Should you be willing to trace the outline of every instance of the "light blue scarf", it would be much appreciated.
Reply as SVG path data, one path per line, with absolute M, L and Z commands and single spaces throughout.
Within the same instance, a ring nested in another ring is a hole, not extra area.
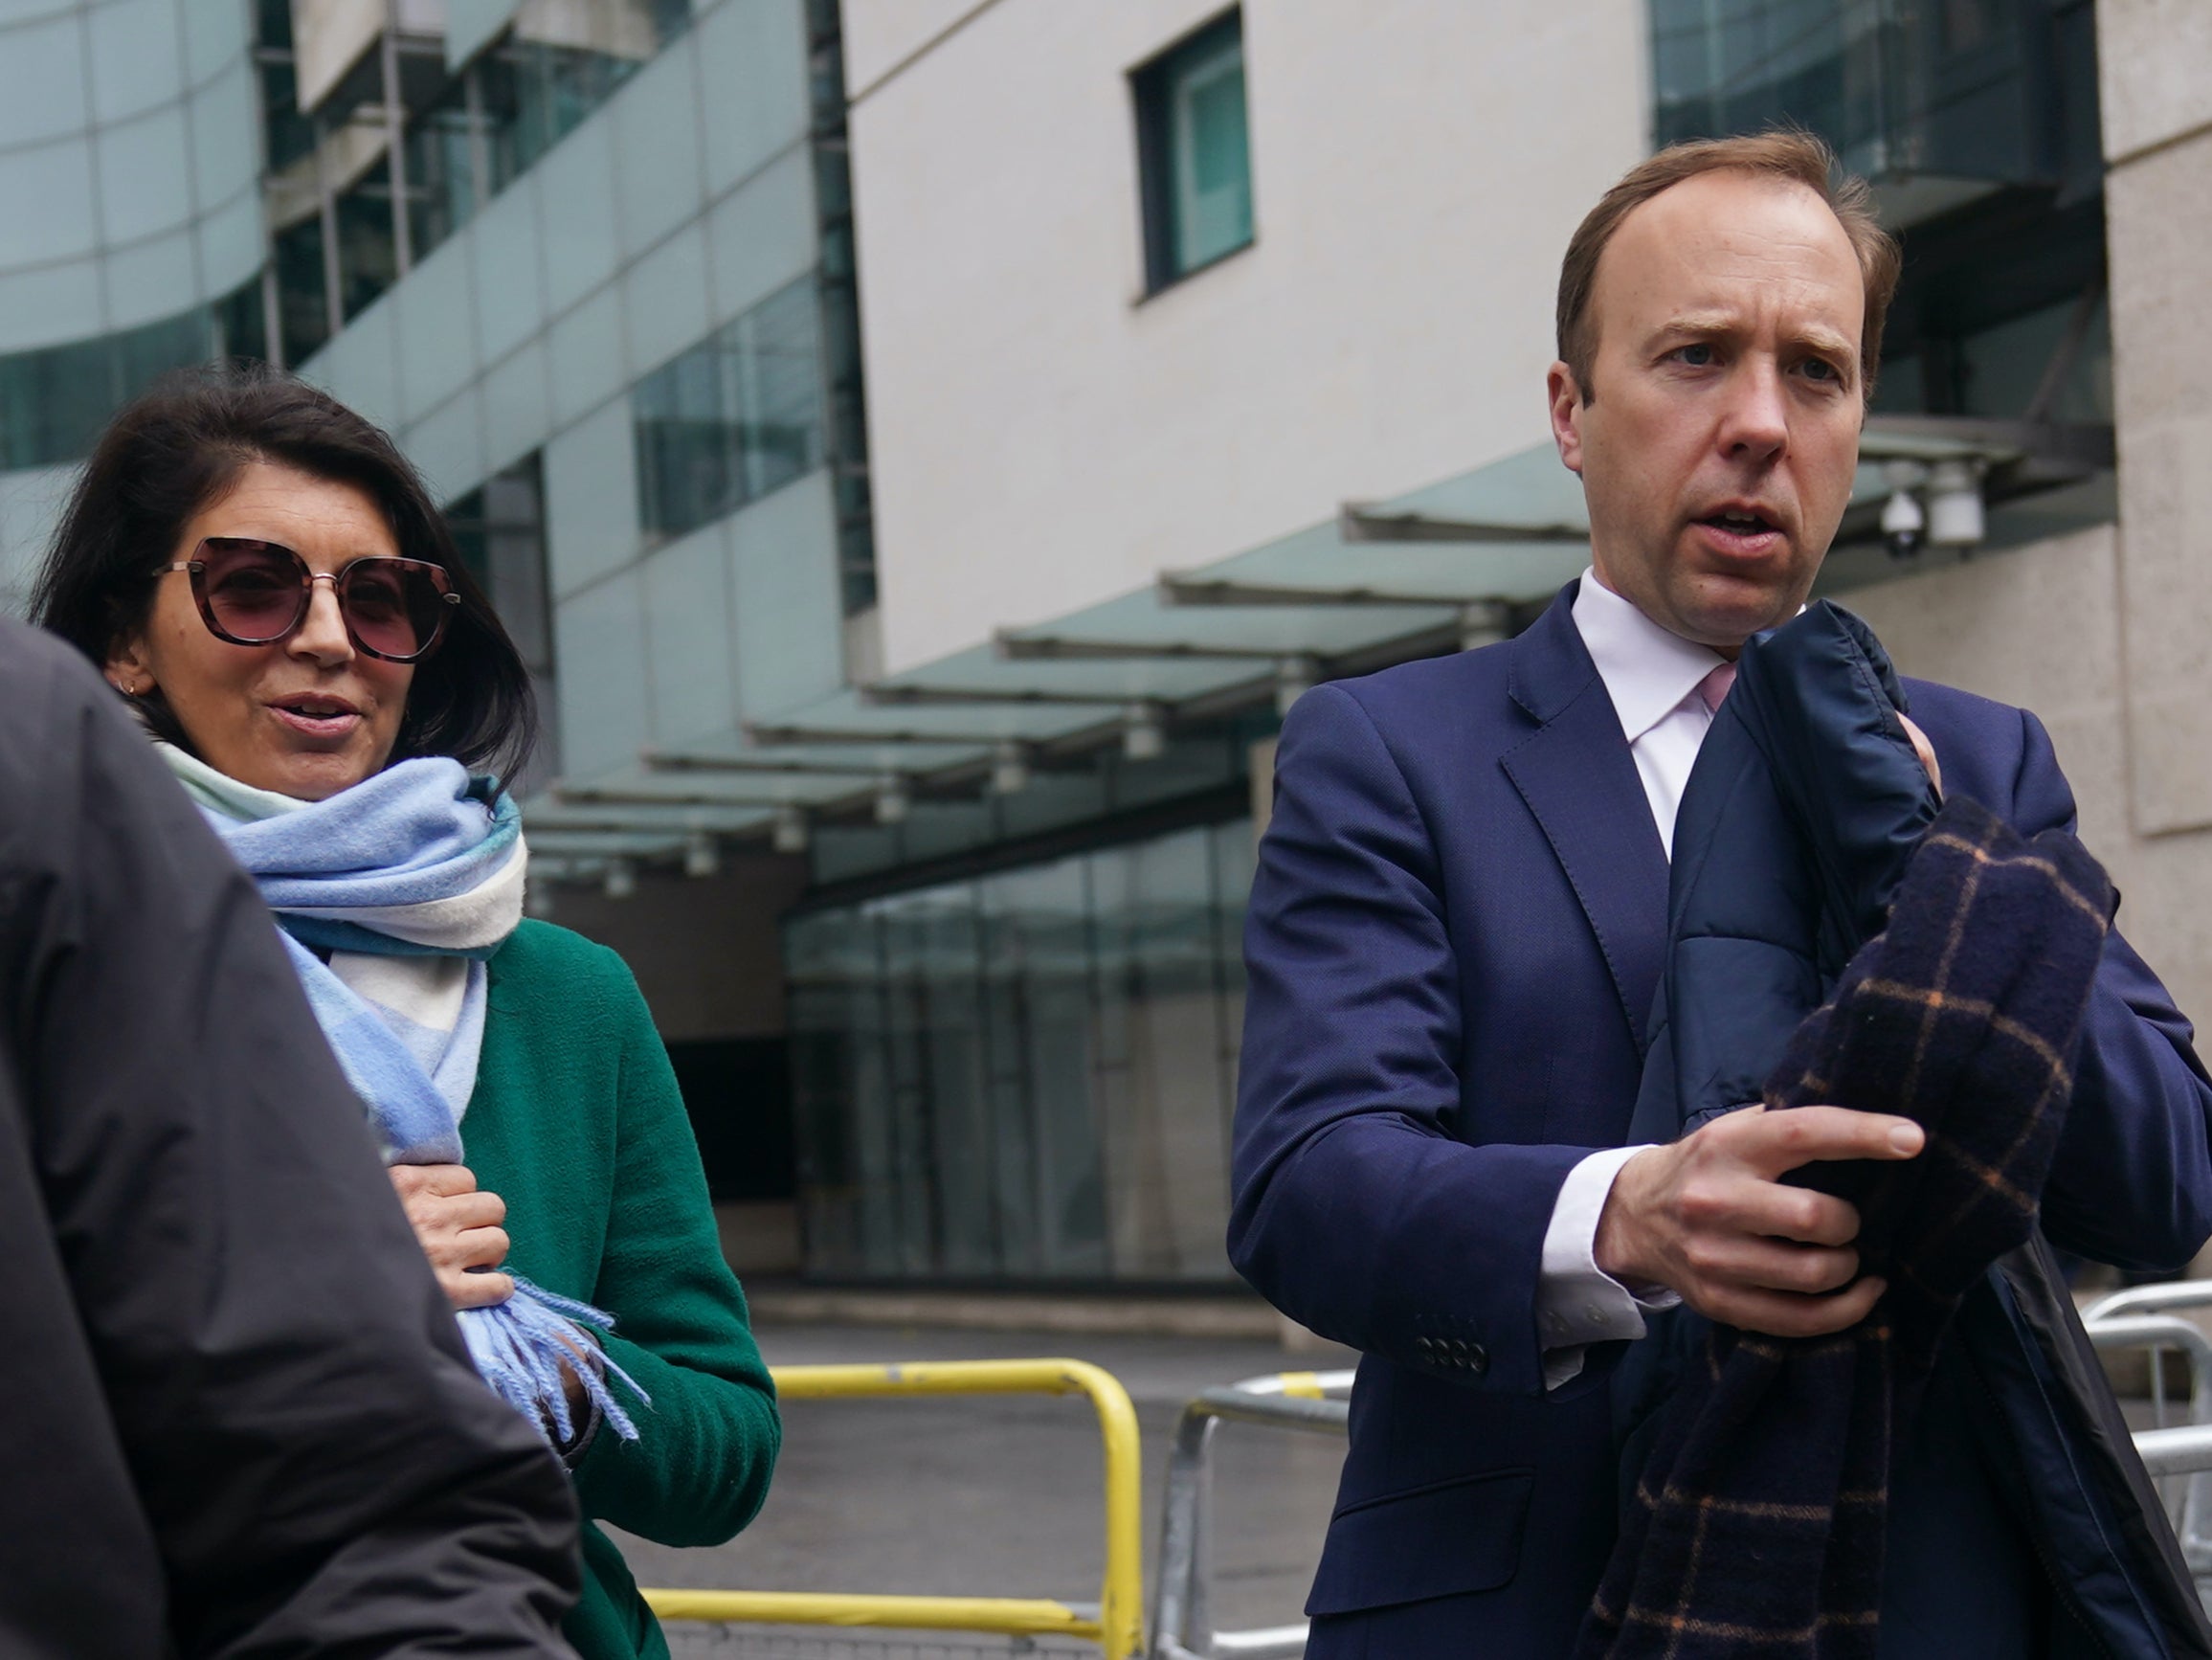
M 308 802 L 242 785 L 171 745 L 156 747 L 271 907 L 307 998 L 348 1081 L 367 1107 L 392 1163 L 461 1163 L 460 1125 L 474 1086 L 483 1037 L 489 957 L 520 922 L 526 860 L 518 809 L 489 779 L 472 780 L 458 761 L 428 757 L 400 762 L 323 801 Z M 591 1342 L 581 1328 L 612 1329 L 611 1315 L 515 1277 L 515 1295 L 500 1305 L 458 1312 L 459 1324 L 480 1375 L 552 1440 L 570 1441 L 575 1433 L 559 1369 L 568 1360 L 607 1424 L 626 1441 L 638 1433 L 599 1373 L 602 1366 L 650 1405 L 644 1392 Z

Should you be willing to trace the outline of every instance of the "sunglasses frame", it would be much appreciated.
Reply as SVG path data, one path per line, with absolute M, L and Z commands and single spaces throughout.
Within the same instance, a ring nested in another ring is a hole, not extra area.
M 451 589 L 448 572 L 436 563 L 392 555 L 367 555 L 349 561 L 335 572 L 313 572 L 302 555 L 282 544 L 260 537 L 203 537 L 191 558 L 164 566 L 163 572 L 187 572 L 197 610 L 211 634 L 227 643 L 249 647 L 269 646 L 286 639 L 304 623 L 311 605 L 313 586 L 320 581 L 329 581 L 347 638 L 356 650 L 377 660 L 401 663 L 417 663 L 431 655 L 444 639 L 448 610 L 460 606 L 461 596 Z M 233 633 L 218 623 L 207 587 L 207 562 L 201 556 L 211 545 L 251 543 L 287 555 L 299 570 L 302 594 L 294 617 L 280 632 L 263 639 L 248 639 Z M 374 648 L 362 639 L 346 599 L 344 581 L 354 569 L 369 565 L 391 565 L 426 572 L 445 607 L 436 612 L 430 638 L 413 654 L 395 654 Z

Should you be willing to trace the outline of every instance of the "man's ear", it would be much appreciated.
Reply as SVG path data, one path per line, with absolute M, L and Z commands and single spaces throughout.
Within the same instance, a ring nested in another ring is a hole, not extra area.
M 1552 430 L 1560 458 L 1567 467 L 1578 475 L 1582 472 L 1582 441 L 1579 426 L 1584 401 L 1573 370 L 1564 361 L 1555 361 L 1548 371 L 1547 384 Z

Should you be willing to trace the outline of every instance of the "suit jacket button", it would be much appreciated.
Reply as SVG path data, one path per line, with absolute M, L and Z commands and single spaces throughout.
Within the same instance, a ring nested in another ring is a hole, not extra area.
M 1489 1363 L 1486 1352 L 1480 1344 L 1470 1345 L 1466 1362 L 1473 1372 L 1479 1376 L 1486 1374 Z
M 1425 1335 L 1417 1338 L 1415 1348 L 1418 1356 L 1424 1359 L 1431 1358 L 1433 1355 L 1434 1345 L 1431 1339 Z

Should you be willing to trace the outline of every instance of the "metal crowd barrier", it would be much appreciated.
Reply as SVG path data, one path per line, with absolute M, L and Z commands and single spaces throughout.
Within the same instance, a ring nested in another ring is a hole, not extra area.
M 1094 1641 L 1106 1660 L 1125 1660 L 1140 1651 L 1143 1614 L 1140 1506 L 1141 1455 L 1137 1423 L 1128 1396 L 1113 1376 L 1084 1361 L 1054 1358 L 771 1368 L 782 1400 L 1011 1394 L 1085 1395 L 1097 1412 L 1105 1449 L 1105 1560 L 1100 1602 L 1094 1606 L 1034 1599 L 652 1589 L 642 1594 L 661 1620 L 803 1626 L 861 1627 L 993 1633 L 1016 1637 L 1053 1636 Z
M 1267 1660 L 1304 1655 L 1307 1624 L 1238 1631 L 1214 1631 L 1210 1625 L 1212 1441 L 1215 1429 L 1223 1420 L 1342 1436 L 1350 1414 L 1346 1400 L 1355 1375 L 1349 1371 L 1278 1373 L 1206 1391 L 1188 1403 L 1177 1424 L 1166 1483 L 1158 1587 L 1150 1652 L 1157 1660 Z
M 648 1589 L 643 1596 L 661 1619 L 730 1626 L 900 1629 L 1085 1640 L 1111 1660 L 1148 1653 L 1157 1660 L 1294 1660 L 1305 1651 L 1307 1624 L 1218 1632 L 1210 1626 L 1212 1449 L 1215 1429 L 1224 1420 L 1341 1437 L 1348 1424 L 1352 1371 L 1279 1373 L 1206 1390 L 1187 1404 L 1177 1424 L 1166 1480 L 1158 1589 L 1149 1647 L 1142 1642 L 1139 1433 L 1129 1399 L 1117 1380 L 1096 1366 L 1071 1358 L 776 1368 L 772 1373 L 783 1399 L 1082 1393 L 1090 1399 L 1099 1416 L 1105 1453 L 1105 1565 L 1098 1605 L 1033 1599 Z M 2083 1324 L 2097 1348 L 2149 1350 L 2154 1427 L 2134 1434 L 2134 1445 L 2169 1505 L 2190 1567 L 2203 1585 L 2212 1581 L 2212 1335 L 2174 1311 L 2212 1306 L 2212 1280 L 2133 1288 L 2086 1308 Z M 2184 1422 L 2171 1424 L 2161 1358 L 2167 1348 L 2185 1356 L 2191 1380 Z
M 1206 1391 L 1188 1404 L 1178 1424 L 1168 1475 L 1157 1596 L 1150 1652 L 1158 1660 L 1295 1660 L 1304 1653 L 1307 1628 L 1305 1622 L 1263 1629 L 1215 1632 L 1209 1619 L 1212 1438 L 1216 1425 L 1224 1420 L 1341 1435 L 1347 1424 L 1352 1372 L 1274 1374 Z M 2189 1566 L 2202 1584 L 2212 1581 L 2212 1336 L 2172 1311 L 2212 1305 L 2212 1280 L 2136 1288 L 2106 1298 L 2084 1312 L 2084 1324 L 2099 1349 L 2149 1348 L 2154 1426 L 2134 1435 L 2135 1447 L 2169 1502 Z M 2172 1424 L 2160 1363 L 2161 1351 L 2172 1348 L 2187 1357 L 2191 1382 L 2186 1422 Z
M 2098 1349 L 2147 1349 L 2154 1427 L 2134 1435 L 2135 1446 L 2165 1498 L 2188 1565 L 2201 1584 L 2212 1580 L 2212 1335 L 2174 1311 L 2212 1305 L 2212 1281 L 2184 1281 L 2129 1289 L 2104 1297 L 2083 1311 L 2084 1327 Z M 2162 1354 L 2174 1348 L 2186 1357 L 2190 1380 L 2186 1421 L 2171 1425 Z

